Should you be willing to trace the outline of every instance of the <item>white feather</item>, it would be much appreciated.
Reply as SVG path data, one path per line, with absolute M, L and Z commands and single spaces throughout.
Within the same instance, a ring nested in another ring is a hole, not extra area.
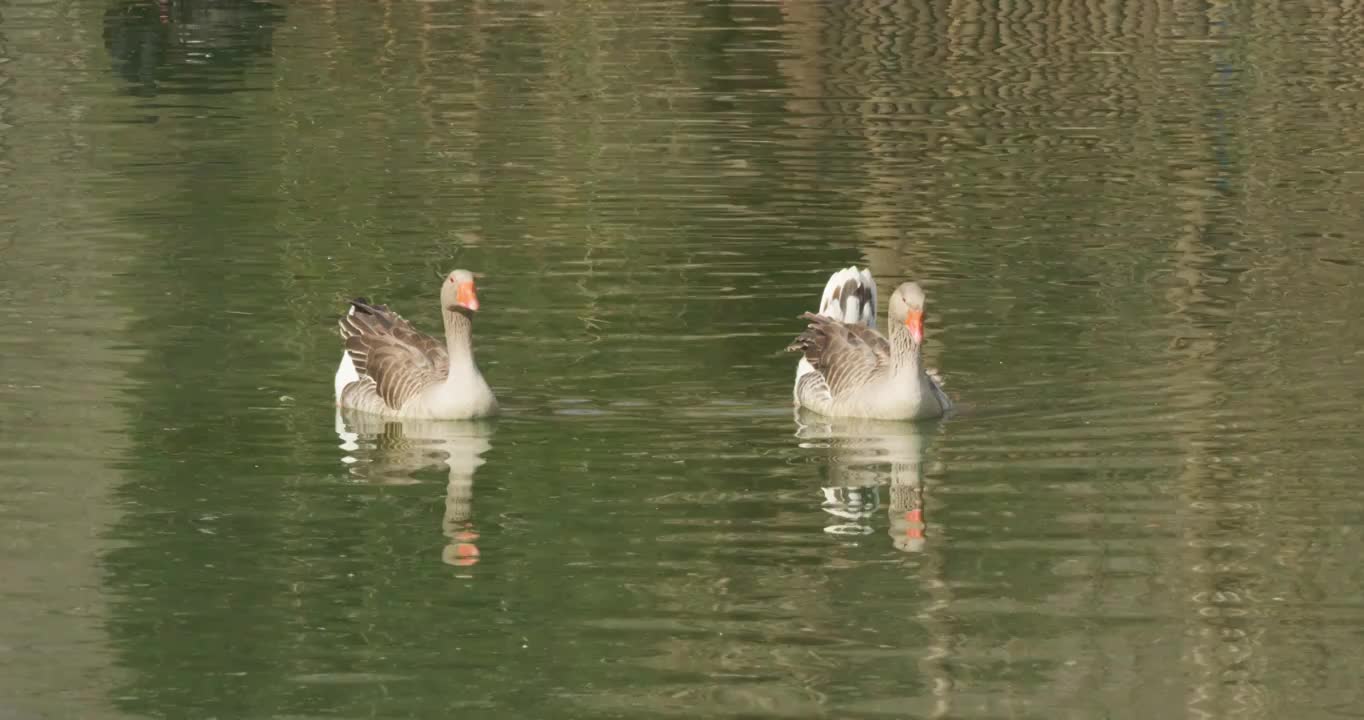
M 868 268 L 860 271 L 855 265 L 833 273 L 827 282 L 820 300 L 819 313 L 844 323 L 861 323 L 875 328 L 876 307 L 878 301 L 875 282 Z M 849 281 L 868 290 L 871 298 L 870 303 L 860 303 L 855 295 L 847 295 L 835 301 L 833 294 L 835 290 L 842 287 Z
M 346 386 L 359 380 L 359 376 L 351 357 L 348 351 L 343 351 L 342 356 L 335 378 L 335 397 L 339 405 L 342 392 Z
M 345 387 L 351 383 L 359 380 L 358 372 L 355 367 L 352 359 L 347 351 L 343 350 L 342 357 L 334 380 L 335 390 L 335 399 L 339 407 L 342 393 Z M 355 315 L 355 308 L 353 304 L 349 309 L 347 315 Z M 338 414 L 338 423 L 341 421 Z

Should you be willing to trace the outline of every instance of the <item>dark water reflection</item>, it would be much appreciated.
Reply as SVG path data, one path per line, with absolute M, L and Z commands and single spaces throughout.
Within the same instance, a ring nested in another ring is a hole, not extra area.
M 0 15 L 0 541 L 0 714 L 43 717 L 598 717 L 1261 717 L 1357 715 L 1361 604 L 1360 408 L 1364 398 L 1361 268 L 1361 15 L 1342 3 L 993 4 L 989 3 L 276 3 L 170 1 L 10 5 Z M 941 423 L 883 425 L 791 416 L 792 357 L 780 354 L 833 268 L 869 264 L 885 288 L 912 276 L 928 291 L 928 355 L 965 411 Z M 507 412 L 487 424 L 398 423 L 335 415 L 330 396 L 342 299 L 365 293 L 435 330 L 437 275 L 459 265 L 481 271 L 478 358 Z
M 926 537 L 924 465 L 925 447 L 937 428 L 937 422 L 911 423 L 829 418 L 797 409 L 795 417 L 800 448 L 826 451 L 815 455 L 814 460 L 824 477 L 820 484 L 824 498 L 823 509 L 835 518 L 824 532 L 837 535 L 863 535 L 874 531 L 873 517 L 881 510 L 883 493 L 888 497 L 884 510 L 888 515 L 888 532 L 895 548 L 909 552 L 923 551 Z
M 490 449 L 494 426 L 493 422 L 443 422 L 412 420 L 388 420 L 363 413 L 339 410 L 336 416 L 336 431 L 345 455 L 340 458 L 356 481 L 382 485 L 421 484 L 418 472 L 435 465 L 447 468 L 445 511 L 441 524 L 442 532 L 449 539 L 440 556 L 448 564 L 461 567 L 476 564 L 480 555 L 477 545 L 478 534 L 473 519 L 474 473 L 484 462 L 482 455 Z

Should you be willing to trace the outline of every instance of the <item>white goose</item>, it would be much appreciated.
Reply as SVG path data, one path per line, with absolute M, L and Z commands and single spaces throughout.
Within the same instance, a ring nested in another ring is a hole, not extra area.
M 440 293 L 445 333 L 444 344 L 416 330 L 406 320 L 383 305 L 372 305 L 364 298 L 352 299 L 350 311 L 338 321 L 345 346 L 335 379 L 336 405 L 389 417 L 448 420 L 482 417 L 497 413 L 497 400 L 475 364 L 471 336 L 472 317 L 479 309 L 472 273 L 465 270 L 455 270 L 448 275 Z
M 875 331 L 876 288 L 870 272 L 852 267 L 834 273 L 825 287 L 818 314 L 806 312 L 801 317 L 811 322 L 787 349 L 804 354 L 798 366 L 794 390 L 795 404 L 826 416 L 900 420 L 939 417 L 953 406 L 935 379 L 924 369 L 922 360 L 924 291 L 914 282 L 905 282 L 898 287 L 888 303 L 888 339 Z

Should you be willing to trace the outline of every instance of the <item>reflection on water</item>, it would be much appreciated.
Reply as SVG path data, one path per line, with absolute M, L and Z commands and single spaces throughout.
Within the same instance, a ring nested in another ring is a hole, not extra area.
M 796 407 L 794 414 L 801 448 L 822 450 L 821 465 L 823 501 L 822 510 L 840 520 L 825 527 L 827 533 L 856 535 L 874 533 L 872 518 L 880 511 L 883 488 L 887 495 L 888 533 L 895 548 L 907 552 L 923 551 L 927 535 L 923 462 L 925 449 L 941 422 L 894 422 L 857 418 L 828 418 Z
M 448 541 L 441 554 L 442 561 L 453 566 L 471 566 L 479 562 L 478 533 L 473 520 L 474 473 L 485 461 L 482 456 L 491 448 L 492 421 L 444 421 L 384 418 L 371 414 L 338 408 L 335 417 L 336 433 L 346 454 L 341 459 L 351 477 L 364 482 L 403 485 L 420 483 L 417 472 L 442 464 L 448 472 L 445 494 L 445 507 L 441 528 Z
M 128 90 L 132 95 L 153 96 L 167 89 L 190 94 L 211 91 L 206 87 L 194 85 L 194 80 L 212 79 L 215 71 L 232 73 L 256 56 L 268 55 L 275 23 L 282 19 L 282 9 L 265 0 L 117 0 L 108 5 L 103 18 L 104 45 L 115 69 L 128 84 Z

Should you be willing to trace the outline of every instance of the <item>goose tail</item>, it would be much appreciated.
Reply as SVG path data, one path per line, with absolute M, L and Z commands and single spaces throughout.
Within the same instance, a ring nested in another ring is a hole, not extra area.
M 862 324 L 874 328 L 876 320 L 877 294 L 875 282 L 869 270 L 852 266 L 833 273 L 826 284 L 819 305 L 819 314 L 832 318 L 841 322 Z
M 349 352 L 344 350 L 336 373 L 334 383 L 336 404 L 340 406 L 343 392 L 346 386 L 359 380 L 359 374 Z M 343 338 L 346 334 L 346 317 L 341 322 Z M 348 318 L 356 313 L 353 305 L 347 314 Z

